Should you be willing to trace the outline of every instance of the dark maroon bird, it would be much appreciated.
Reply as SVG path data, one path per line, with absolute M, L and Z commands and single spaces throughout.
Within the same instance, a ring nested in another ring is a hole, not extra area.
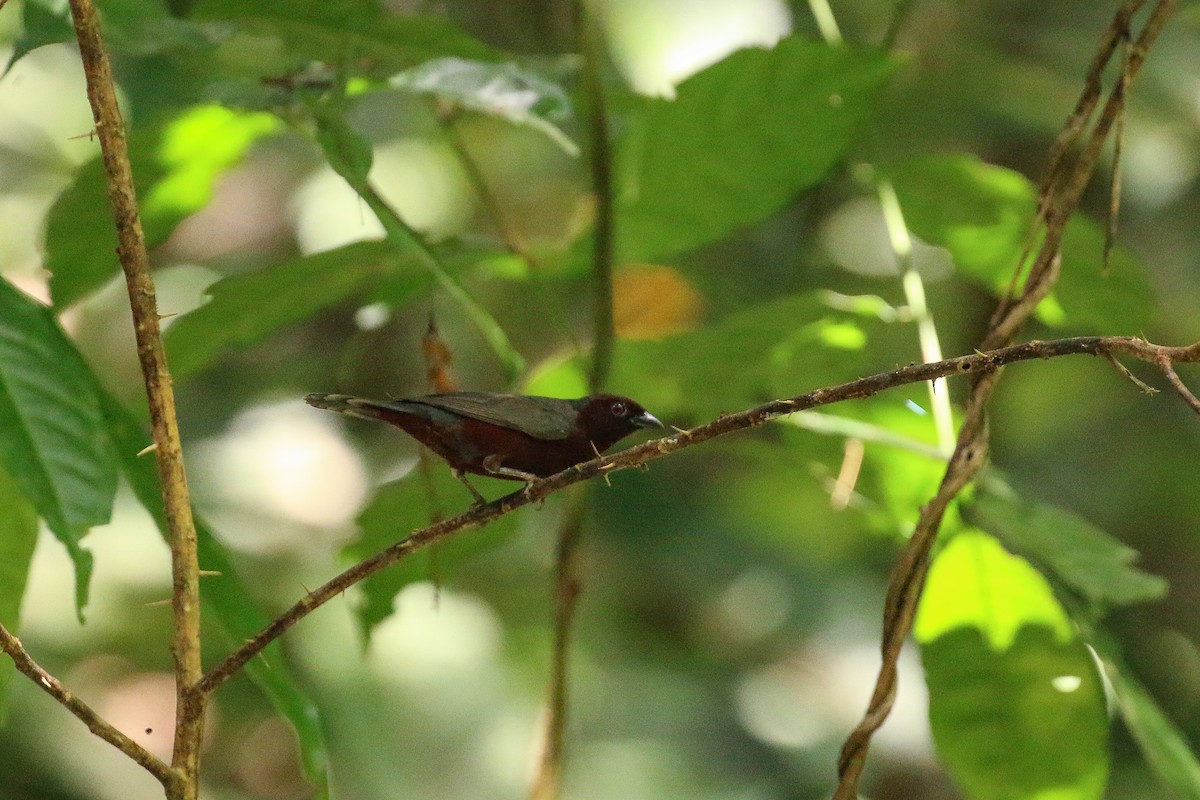
M 473 392 L 454 392 L 388 400 L 373 400 L 338 394 L 310 394 L 304 399 L 310 405 L 348 415 L 384 421 L 397 426 L 447 461 L 455 475 L 468 487 L 478 502 L 485 500 L 463 475 L 468 473 L 527 482 L 556 473 L 593 458 L 639 428 L 662 427 L 662 423 L 633 400 L 622 396 L 603 394 L 568 400 L 545 397 Z

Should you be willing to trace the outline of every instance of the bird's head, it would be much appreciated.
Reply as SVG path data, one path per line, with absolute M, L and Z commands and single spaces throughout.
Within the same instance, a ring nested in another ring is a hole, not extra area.
M 578 423 L 587 437 L 600 451 L 604 451 L 623 438 L 640 428 L 664 427 L 662 423 L 638 403 L 626 397 L 608 394 L 588 396 L 582 399 Z

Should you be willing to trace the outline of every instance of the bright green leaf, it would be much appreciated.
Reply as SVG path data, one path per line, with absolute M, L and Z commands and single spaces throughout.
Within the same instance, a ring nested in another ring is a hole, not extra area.
M 467 489 L 436 459 L 430 459 L 429 474 L 422 475 L 420 466 L 403 478 L 380 487 L 357 519 L 362 535 L 345 549 L 345 554 L 355 562 L 372 556 L 435 520 L 466 509 L 472 499 Z M 452 578 L 456 566 L 465 560 L 494 547 L 509 537 L 515 528 L 515 516 L 507 515 L 490 523 L 482 529 L 464 532 L 432 547 L 424 548 L 360 583 L 362 601 L 356 610 L 364 631 L 368 633 L 393 612 L 393 602 L 397 593 L 408 584 L 422 580 L 439 582 Z M 486 496 L 497 497 L 521 486 L 508 481 L 502 482 L 471 476 L 472 483 Z
M 105 433 L 98 394 L 87 366 L 50 311 L 0 278 L 0 462 L 70 554 L 76 567 L 76 601 L 79 612 L 86 603 L 92 556 L 79 543 L 89 528 L 109 522 L 117 483 L 117 466 Z
M 932 562 L 914 626 L 914 635 L 919 642 L 928 643 L 959 628 L 978 629 L 993 650 L 1003 652 L 1011 647 L 1021 629 L 1027 626 L 1043 626 L 1054 632 L 1061 642 L 1072 639 L 1072 630 L 1066 614 L 1045 578 L 1020 557 L 1009 554 L 995 539 L 981 532 L 969 530 L 956 534 Z
M 556 123 L 569 120 L 572 115 L 570 102 L 563 88 L 530 69 L 511 62 L 482 63 L 456 58 L 442 58 L 421 65 L 393 77 L 390 82 L 395 87 L 408 91 L 451 101 L 459 106 L 486 115 L 499 117 L 519 126 L 529 127 L 545 135 L 572 157 L 580 152 L 578 146 Z
M 958 271 L 995 292 L 1007 291 L 1035 213 L 1036 189 L 1021 173 L 987 164 L 970 155 L 943 154 L 914 159 L 891 173 L 909 228 L 926 242 L 949 249 Z M 1053 295 L 1038 312 L 1045 322 L 1105 331 L 1136 333 L 1147 323 L 1152 296 L 1144 275 L 1136 261 L 1123 248 L 1115 248 L 1107 275 L 1102 268 L 1104 232 L 1095 222 L 1078 214 L 1066 225 L 1061 248 L 1062 270 Z
M 773 213 L 805 189 L 814 185 L 842 158 L 858 136 L 878 91 L 896 67 L 888 57 L 819 43 L 797 36 L 782 40 L 773 49 L 749 48 L 731 55 L 680 84 L 674 100 L 643 98 L 617 148 L 619 254 L 622 260 L 655 260 L 716 241 Z
M 0 467 L 0 624 L 15 635 L 19 633 L 20 610 L 29 569 L 37 539 L 38 519 L 36 511 L 7 472 Z M 0 724 L 4 719 L 7 706 L 7 689 L 16 672 L 12 660 L 6 657 L 0 657 Z
M 244 666 L 246 674 L 263 692 L 270 703 L 293 727 L 296 732 L 306 775 L 323 795 L 327 792 L 326 779 L 327 755 L 318 708 L 297 683 L 277 639 Z M 260 610 L 240 579 L 224 548 L 198 514 L 195 518 L 200 568 L 207 572 L 199 584 L 207 620 L 215 620 L 225 635 L 225 647 L 237 647 L 263 629 L 271 620 Z M 110 395 L 103 398 L 106 421 L 120 456 L 125 476 L 142 505 L 149 511 L 165 537 L 167 530 L 159 481 L 154 459 L 137 455 L 150 440 L 150 434 Z
M 996 536 L 1009 549 L 1030 559 L 1052 578 L 1060 581 L 1102 613 L 1109 608 L 1151 601 L 1163 597 L 1168 587 L 1165 580 L 1137 569 L 1133 564 L 1139 554 L 1076 514 L 1052 506 L 1025 502 L 996 482 L 991 482 L 970 507 L 970 517 L 978 525 Z
M 1064 642 L 1046 626 L 1019 627 L 1010 647 L 998 653 L 978 628 L 957 628 L 923 645 L 922 658 L 929 690 L 930 720 L 939 757 L 971 800 L 1097 800 L 1103 796 L 1108 774 L 1107 723 L 1104 695 L 1095 665 L 1085 646 L 1078 640 Z M 996 604 L 1006 603 L 1006 598 L 997 597 Z
M 210 365 L 227 349 L 255 344 L 286 325 L 307 319 L 320 310 L 340 302 L 354 293 L 369 290 L 387 272 L 395 268 L 397 255 L 394 247 L 388 243 L 373 241 L 356 243 L 314 255 L 295 259 L 221 280 L 209 287 L 210 302 L 181 318 L 166 330 L 166 345 L 172 372 L 178 377 L 194 374 Z
M 239 162 L 253 143 L 280 129 L 275 119 L 266 114 L 234 112 L 215 106 L 197 106 L 161 126 L 135 128 L 129 138 L 130 159 L 141 204 L 141 216 L 147 243 L 151 246 L 164 242 L 183 218 L 208 204 L 216 178 Z M 56 308 L 62 309 L 89 295 L 121 271 L 116 254 L 116 236 L 108 200 L 103 163 L 97 158 L 82 166 L 73 185 L 62 194 L 51 210 L 46 230 L 47 267 L 52 273 L 51 288 Z

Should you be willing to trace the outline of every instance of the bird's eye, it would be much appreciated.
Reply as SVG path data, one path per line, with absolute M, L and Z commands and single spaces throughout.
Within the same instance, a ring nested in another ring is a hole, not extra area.
M 628 409 L 625 403 L 621 401 L 614 401 L 610 407 L 610 411 L 613 416 L 618 418 L 622 418 L 626 416 L 628 412 Z

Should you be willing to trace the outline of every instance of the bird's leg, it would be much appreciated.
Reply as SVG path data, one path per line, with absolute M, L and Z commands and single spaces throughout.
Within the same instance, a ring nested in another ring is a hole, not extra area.
M 461 482 L 465 485 L 472 494 L 474 498 L 473 506 L 485 505 L 487 501 L 470 482 L 467 478 L 464 472 L 456 469 L 452 469 L 453 475 Z
M 539 480 L 537 475 L 501 465 L 497 456 L 489 456 L 483 460 L 483 468 L 490 473 L 497 476 L 523 480 L 526 485 L 524 491 L 528 499 L 529 494 L 529 490 L 535 480 Z

